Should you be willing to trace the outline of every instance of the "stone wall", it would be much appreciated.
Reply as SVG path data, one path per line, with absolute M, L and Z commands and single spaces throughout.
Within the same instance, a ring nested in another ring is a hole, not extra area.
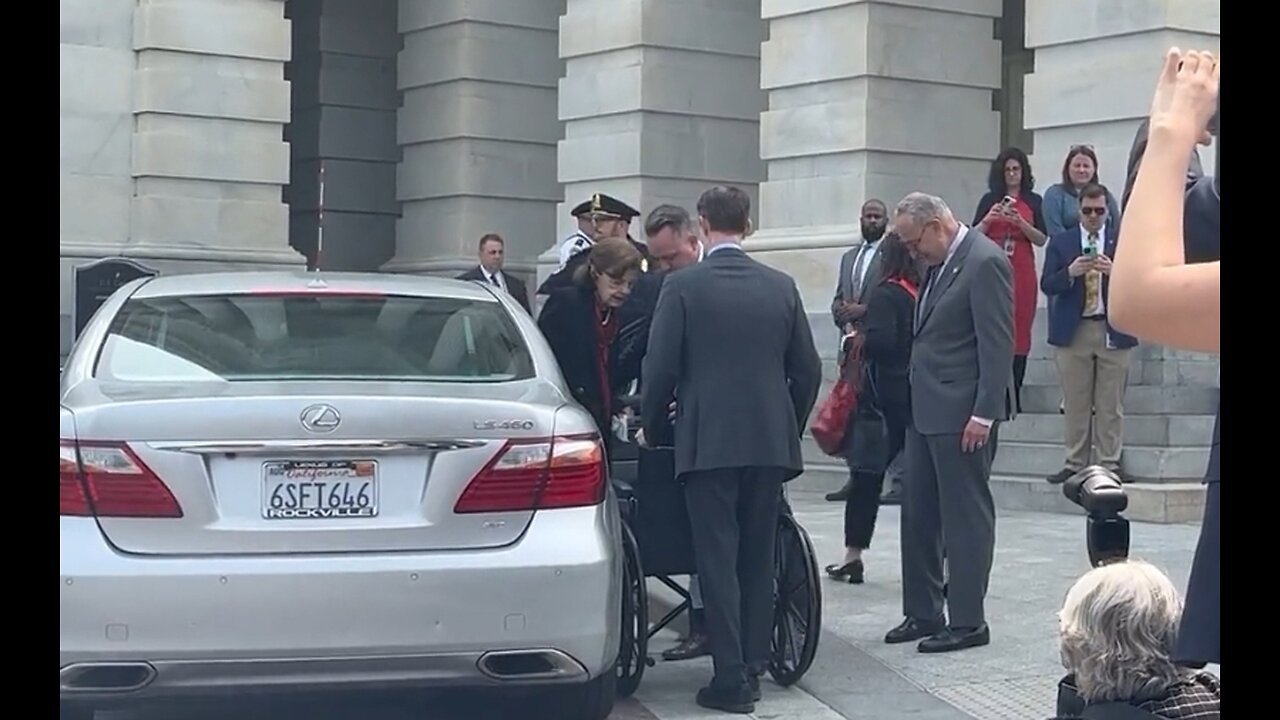
M 760 231 L 746 245 L 757 258 L 791 273 L 799 282 L 808 309 L 821 315 L 830 304 L 841 253 L 859 243 L 859 206 L 874 196 L 891 204 L 910 191 L 924 189 L 944 197 L 961 217 L 968 218 L 985 188 L 987 169 L 999 146 L 1000 117 L 992 108 L 992 93 L 1001 83 L 1001 47 L 993 37 L 1001 0 L 957 0 L 953 2 L 848 0 L 762 0 L 762 16 L 769 21 L 769 38 L 762 48 L 761 80 L 770 101 L 761 121 L 761 155 L 768 164 L 768 179 L 760 188 Z
M 755 198 L 757 184 L 764 178 L 764 165 L 755 151 L 759 143 L 759 116 L 766 103 L 760 87 L 760 45 L 766 34 L 757 3 L 746 0 L 569 0 L 560 24 L 560 55 L 565 61 L 565 73 L 559 85 L 559 112 L 566 134 L 558 149 L 558 172 L 565 189 L 557 213 L 558 229 L 554 237 L 543 238 L 542 248 L 553 248 L 576 227 L 567 211 L 596 192 L 609 193 L 646 213 L 660 203 L 675 203 L 692 211 L 699 193 L 712 184 L 736 184 Z M 632 228 L 633 236 L 643 240 L 642 217 Z M 548 252 L 539 261 L 554 266 L 555 254 Z
M 508 269 L 529 276 L 555 225 L 555 207 L 561 196 L 556 176 L 556 145 L 562 134 L 556 111 L 556 85 L 563 67 L 558 57 L 556 27 L 564 0 L 399 0 L 399 28 L 404 44 L 399 56 L 398 83 L 404 97 L 397 126 L 401 156 L 396 185 L 403 212 L 398 226 L 395 258 L 385 267 L 394 271 L 455 273 L 475 265 L 479 237 L 495 231 L 506 239 Z
M 296 265 L 302 259 L 287 246 L 287 212 L 280 193 L 288 178 L 288 150 L 280 134 L 289 117 L 289 88 L 282 71 L 289 54 L 289 29 L 280 0 L 240 0 L 224 3 L 207 0 L 62 0 L 60 4 L 60 353 L 65 355 L 71 344 L 72 267 L 90 260 L 117 254 L 135 258 L 163 272 L 179 272 L 195 268 Z
M 1061 168 L 1068 149 L 1075 144 L 1092 144 L 1098 154 L 1101 180 L 1118 196 L 1123 187 L 1128 154 L 1141 119 L 1149 113 L 1152 94 L 1165 51 L 1172 46 L 1217 50 L 1220 46 L 1220 3 L 1216 0 L 1163 0 L 1126 3 L 1121 13 L 1110 0 L 1037 0 L 1029 3 L 1026 19 L 1026 44 L 1035 51 L 1035 71 L 1025 79 L 1025 124 L 1035 135 L 1035 154 L 1031 162 L 1036 168 L 1041 191 L 1061 179 Z M 1213 168 L 1213 148 L 1200 152 L 1206 168 Z

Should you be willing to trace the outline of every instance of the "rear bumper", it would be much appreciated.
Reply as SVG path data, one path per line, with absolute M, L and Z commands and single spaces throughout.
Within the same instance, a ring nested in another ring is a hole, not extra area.
M 621 567 L 617 557 L 617 518 L 608 503 L 600 507 L 539 512 L 519 543 L 499 550 L 423 553 L 258 557 L 159 558 L 123 555 L 105 543 L 93 519 L 60 518 L 60 697 L 86 700 L 211 693 L 316 685 L 358 687 L 494 685 L 581 681 L 610 669 L 618 651 Z M 489 651 L 541 650 L 566 658 L 558 672 L 501 681 L 482 669 L 480 659 Z M 136 663 L 154 670 L 154 676 L 140 687 L 109 691 L 94 680 L 79 688 L 72 678 L 94 663 Z

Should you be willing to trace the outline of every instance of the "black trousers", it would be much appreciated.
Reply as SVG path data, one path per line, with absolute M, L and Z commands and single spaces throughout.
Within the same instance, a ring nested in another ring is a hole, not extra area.
M 1180 628 L 1176 658 L 1189 664 L 1210 663 L 1221 664 L 1220 643 L 1220 543 L 1220 481 L 1208 482 L 1205 510 L 1199 539 L 1194 558 Z
M 865 472 L 851 469 L 851 488 L 845 504 L 844 525 L 845 548 L 869 549 L 877 520 L 885 472 Z M 887 435 L 885 468 L 904 447 L 907 422 L 905 417 L 899 417 L 898 413 L 886 412 L 885 422 Z
M 692 472 L 684 475 L 686 503 L 692 522 L 692 536 L 714 669 L 713 687 L 732 691 L 746 684 L 748 674 L 762 674 L 767 668 L 773 619 L 773 566 L 782 482 L 786 471 L 779 468 L 748 467 Z
M 1022 413 L 1020 395 L 1026 372 L 1028 360 L 1028 356 L 1024 355 L 1014 355 L 1013 362 L 1014 396 L 1012 403 L 1013 409 L 1018 413 Z

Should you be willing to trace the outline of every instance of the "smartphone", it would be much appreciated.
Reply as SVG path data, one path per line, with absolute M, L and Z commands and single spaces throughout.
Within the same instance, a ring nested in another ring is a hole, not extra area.
M 1087 258 L 1094 258 L 1098 255 L 1098 250 L 1097 246 L 1093 245 L 1087 245 L 1083 250 L 1083 255 Z
M 1002 199 L 1001 203 L 1006 209 L 1014 205 L 1015 201 L 1011 196 L 1006 196 Z

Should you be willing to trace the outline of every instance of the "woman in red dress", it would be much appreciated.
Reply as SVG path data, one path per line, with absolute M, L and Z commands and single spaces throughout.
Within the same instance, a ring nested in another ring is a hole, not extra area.
M 1000 153 L 991 166 L 988 180 L 989 192 L 979 201 L 973 225 L 981 232 L 1003 247 L 1011 262 L 1013 273 L 1015 343 L 1013 367 L 1015 386 L 1014 409 L 1021 411 L 1020 394 L 1031 346 L 1031 332 L 1037 304 L 1038 285 L 1034 246 L 1044 246 L 1048 238 L 1042 211 L 1042 197 L 1033 191 L 1034 179 L 1027 155 L 1020 148 L 1012 147 Z

